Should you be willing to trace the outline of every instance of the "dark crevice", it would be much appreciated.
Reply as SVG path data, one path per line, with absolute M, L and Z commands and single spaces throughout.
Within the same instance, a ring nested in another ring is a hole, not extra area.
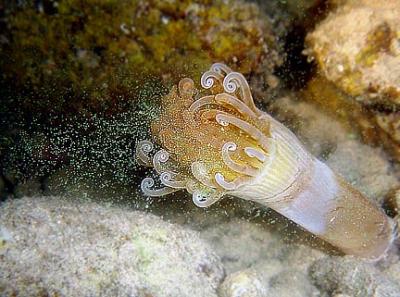
M 7 178 L 4 174 L 0 173 L 0 177 L 3 181 L 4 185 L 4 188 L 2 192 L 0 192 L 0 201 L 5 201 L 7 198 L 8 197 L 14 193 L 17 185 Z
M 285 41 L 284 50 L 287 56 L 283 65 L 277 69 L 276 74 L 289 88 L 296 89 L 300 89 L 304 87 L 311 76 L 313 72 L 313 64 L 309 63 L 306 56 L 302 53 L 304 49 L 304 42 L 306 34 L 306 31 L 304 27 L 297 25 L 292 28 L 292 29 L 288 34 Z
M 326 16 L 329 11 L 328 3 L 324 0 L 316 1 L 316 4 L 305 12 L 301 17 L 293 21 L 291 28 L 285 37 L 284 47 L 284 51 L 286 54 L 286 58 L 283 65 L 276 70 L 276 74 L 285 84 L 289 89 L 298 90 L 304 88 L 309 80 L 315 72 L 315 65 L 307 61 L 307 56 L 303 53 L 305 49 L 305 41 L 307 33 L 312 31 L 316 24 Z

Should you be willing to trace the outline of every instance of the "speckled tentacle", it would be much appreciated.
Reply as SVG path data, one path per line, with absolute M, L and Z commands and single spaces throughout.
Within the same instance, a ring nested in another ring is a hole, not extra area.
M 189 111 L 191 112 L 195 112 L 199 110 L 199 109 L 203 107 L 214 103 L 214 104 L 216 103 L 215 98 L 215 96 L 211 95 L 207 96 L 205 96 L 193 102 L 193 104 L 189 107 Z
M 236 151 L 237 147 L 238 146 L 234 143 L 232 142 L 228 142 L 223 145 L 222 152 L 222 158 L 226 165 L 232 170 L 236 172 L 244 175 L 253 176 L 253 177 L 257 176 L 260 172 L 258 169 L 248 165 L 243 165 L 236 162 L 231 158 L 230 153 L 231 152 Z
M 228 191 L 233 191 L 237 189 L 243 185 L 248 184 L 252 179 L 251 177 L 247 176 L 240 176 L 232 181 L 227 181 L 224 176 L 223 174 L 218 172 L 218 173 L 215 174 L 215 179 L 219 186 Z
M 168 167 L 166 164 L 170 157 L 168 151 L 161 149 L 154 155 L 153 160 L 153 166 L 157 173 L 160 174 L 166 171 L 168 171 L 169 168 Z
M 232 107 L 240 113 L 245 116 L 248 116 L 249 118 L 256 119 L 257 115 L 243 102 L 239 100 L 235 97 L 229 94 L 225 93 L 220 93 L 215 96 L 215 101 L 223 105 L 228 105 Z
M 184 189 L 186 188 L 187 180 L 185 179 L 180 180 L 176 177 L 178 177 L 178 174 L 171 172 L 168 171 L 166 172 L 161 173 L 160 178 L 161 183 L 168 187 L 170 187 L 176 189 Z
M 206 167 L 202 162 L 193 162 L 191 166 L 191 171 L 195 178 L 201 183 L 205 186 L 209 187 L 210 188 L 216 188 L 216 187 L 213 181 L 213 177 L 209 175 L 209 171 Z
M 211 189 L 196 189 L 192 194 L 192 199 L 195 205 L 199 207 L 207 207 L 213 204 L 219 200 L 221 199 L 224 194 L 225 193 L 221 192 Z
M 255 105 L 254 102 L 251 92 L 250 88 L 245 78 L 241 73 L 235 72 L 231 72 L 225 76 L 223 83 L 223 85 L 225 92 L 230 93 L 240 92 L 240 96 L 242 100 L 254 113 L 259 114 L 261 113 Z
M 157 197 L 167 195 L 172 193 L 178 191 L 178 189 L 171 188 L 169 187 L 165 187 L 158 189 L 151 189 L 154 185 L 154 179 L 149 177 L 146 178 L 141 181 L 141 188 L 143 192 L 146 196 L 155 197 Z
M 254 139 L 259 142 L 260 146 L 266 151 L 268 151 L 271 147 L 273 142 L 271 138 L 266 137 L 261 131 L 247 122 L 233 116 L 229 114 L 221 112 L 218 112 L 216 116 L 216 120 L 219 124 L 223 126 L 227 126 L 231 124 L 242 130 L 252 137 Z
M 217 72 L 213 70 L 209 70 L 204 73 L 201 78 L 201 85 L 204 89 L 208 89 L 212 88 L 215 84 L 216 82 L 220 82 L 223 81 L 224 77 L 222 74 Z
M 222 63 L 215 63 L 211 66 L 210 70 L 216 72 L 222 74 L 222 75 L 227 74 L 234 71 L 231 68 L 226 65 Z
M 154 148 L 154 146 L 150 141 L 146 140 L 142 140 L 137 144 L 136 149 L 136 158 L 139 164 L 143 166 L 150 167 L 152 167 L 152 160 L 148 154 L 152 152 Z

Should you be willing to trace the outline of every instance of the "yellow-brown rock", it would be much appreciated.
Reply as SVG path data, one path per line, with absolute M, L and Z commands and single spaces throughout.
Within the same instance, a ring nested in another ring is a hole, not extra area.
M 315 59 L 322 74 L 342 90 L 353 96 L 362 96 L 362 101 L 368 101 L 365 103 L 374 103 L 378 101 L 387 104 L 400 104 L 400 2 L 395 0 L 373 1 L 369 0 L 355 1 L 351 0 L 340 6 L 318 25 L 314 31 L 308 34 L 306 42 L 308 47 L 307 53 Z
M 400 22 L 400 2 L 396 0 L 385 0 L 381 1 L 363 0 L 359 1 L 349 0 L 330 0 L 333 11 L 306 36 L 306 53 L 317 65 L 317 75 L 311 80 L 303 93 L 304 97 L 323 106 L 325 110 L 329 110 L 354 127 L 358 128 L 366 142 L 385 146 L 391 152 L 395 159 L 400 160 Z

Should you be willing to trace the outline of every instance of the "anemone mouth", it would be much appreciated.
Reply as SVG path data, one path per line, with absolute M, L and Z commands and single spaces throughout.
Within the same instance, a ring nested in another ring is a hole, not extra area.
M 162 101 L 162 112 L 159 120 L 154 123 L 153 135 L 162 148 L 150 156 L 154 149 L 154 145 L 149 141 L 145 140 L 138 143 L 136 151 L 136 156 L 138 163 L 148 167 L 153 167 L 160 177 L 161 188 L 154 189 L 155 181 L 151 178 L 144 179 L 141 185 L 143 192 L 147 195 L 152 197 L 166 195 L 184 188 L 192 195 L 194 203 L 201 207 L 209 206 L 219 200 L 223 195 L 234 192 L 243 186 L 250 184 L 263 173 L 263 169 L 271 163 L 275 155 L 275 144 L 270 132 L 269 122 L 265 120 L 264 114 L 255 106 L 249 85 L 243 75 L 233 71 L 226 65 L 219 63 L 214 63 L 202 76 L 200 82 L 203 91 L 196 89 L 192 80 L 188 78 L 182 79 L 179 83 Z

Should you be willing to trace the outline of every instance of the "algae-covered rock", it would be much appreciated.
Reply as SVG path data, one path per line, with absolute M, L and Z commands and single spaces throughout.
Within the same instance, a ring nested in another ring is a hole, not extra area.
M 285 5 L 290 13 L 292 15 L 300 19 L 303 19 L 307 17 L 311 17 L 309 12 L 312 8 L 320 6 L 324 2 L 320 0 L 288 0 L 286 1 L 282 1 Z M 314 13 L 313 17 L 317 17 L 316 13 L 315 15 Z
M 228 274 L 219 289 L 220 297 L 249 296 L 262 296 L 303 297 L 318 296 L 318 290 L 312 285 L 307 273 L 308 267 L 317 259 L 324 257 L 324 253 L 313 246 L 318 245 L 310 237 L 306 238 L 303 233 L 284 218 L 270 212 L 265 213 L 259 211 L 244 218 L 226 218 L 214 216 L 212 210 L 207 214 L 208 224 L 202 227 L 200 231 L 202 237 L 212 246 L 214 251 L 219 255 Z M 298 238 L 303 237 L 303 244 L 295 243 Z M 198 221 L 191 224 L 199 225 Z
M 222 284 L 219 290 L 221 297 L 258 296 L 302 297 L 318 296 L 318 290 L 311 282 L 307 274 L 308 267 L 317 259 L 323 257 L 324 253 L 310 246 L 314 243 L 309 240 L 307 245 L 286 242 L 282 239 L 286 237 L 293 238 L 302 236 L 300 231 L 292 226 L 284 219 L 269 213 L 269 219 L 259 220 L 252 218 L 250 222 L 243 219 L 232 219 L 227 222 L 212 224 L 206 229 L 201 231 L 203 238 L 208 241 L 215 251 L 221 258 L 228 275 Z
M 198 78 L 201 72 L 213 62 L 218 61 L 226 62 L 242 73 L 271 71 L 280 61 L 277 43 L 268 20 L 256 5 L 240 1 L 219 1 L 199 0 L 171 1 L 148 0 L 118 1 L 70 1 L 30 1 L 22 2 L 18 5 L 9 4 L 4 6 L 6 27 L 4 45 L 0 57 L 0 65 L 3 77 L 17 86 L 27 88 L 36 101 L 23 98 L 25 106 L 48 110 L 67 110 L 73 108 L 101 108 L 105 105 L 123 100 L 133 100 L 134 91 L 147 75 L 155 75 L 167 81 L 185 75 Z
M 343 294 L 358 297 L 398 297 L 400 293 L 400 285 L 393 280 L 387 277 L 371 264 L 358 261 L 349 257 L 338 258 L 332 257 L 326 257 L 315 262 L 310 269 L 310 275 L 316 285 L 321 289 L 334 295 L 337 294 Z
M 1 236 L 6 243 L 0 248 L 0 296 L 167 296 L 206 296 L 217 296 L 216 290 L 224 275 L 220 260 L 208 246 L 199 237 L 198 233 L 166 222 L 153 215 L 127 209 L 110 208 L 92 203 L 68 202 L 56 197 L 45 198 L 37 197 L 6 201 L 0 208 Z
M 389 107 L 379 104 L 367 104 L 361 101 L 363 96 L 354 97 L 346 93 L 324 77 L 318 75 L 309 81 L 306 88 L 301 92 L 301 96 L 304 100 L 313 102 L 320 106 L 325 112 L 340 119 L 346 125 L 352 128 L 354 134 L 359 134 L 364 142 L 374 146 L 383 146 L 392 158 L 398 161 L 400 160 L 400 138 L 398 118 L 399 113 L 397 104 Z

